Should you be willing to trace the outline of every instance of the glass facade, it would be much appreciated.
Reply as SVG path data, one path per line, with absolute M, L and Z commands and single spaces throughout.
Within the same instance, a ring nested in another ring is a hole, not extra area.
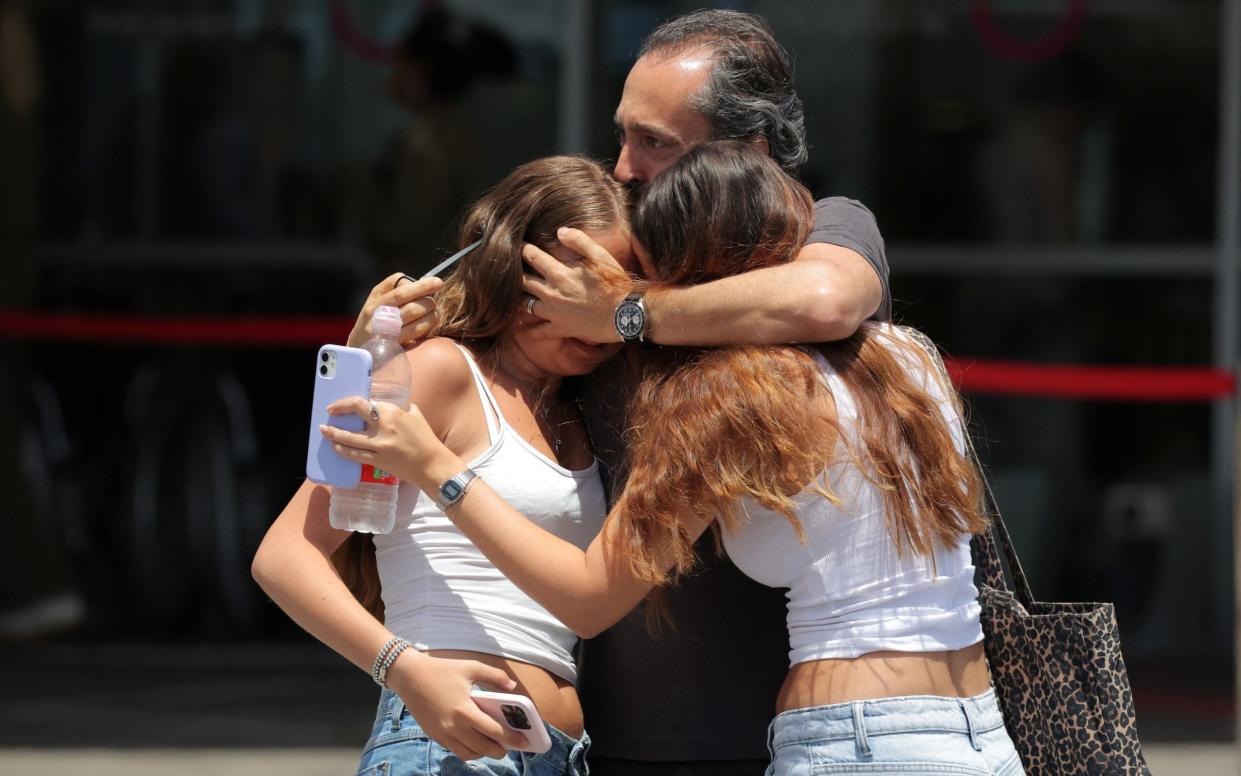
M 418 27 L 420 18 L 436 16 L 415 4 L 288 2 L 185 2 L 154 5 L 133 2 L 65 6 L 34 19 L 46 50 L 52 101 L 44 119 L 55 138 L 59 166 L 50 180 L 48 237 L 63 241 L 322 244 L 419 251 L 452 241 L 449 227 L 458 210 L 518 162 L 555 149 L 557 84 L 562 34 L 560 3 L 456 3 L 441 14 L 445 19 Z M 438 226 L 419 232 L 391 223 L 397 210 L 436 211 Z

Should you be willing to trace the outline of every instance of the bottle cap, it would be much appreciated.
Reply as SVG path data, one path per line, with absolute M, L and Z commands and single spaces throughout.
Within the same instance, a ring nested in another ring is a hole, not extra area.
M 385 305 L 376 308 L 372 321 L 372 334 L 395 337 L 399 335 L 402 325 L 399 308 Z

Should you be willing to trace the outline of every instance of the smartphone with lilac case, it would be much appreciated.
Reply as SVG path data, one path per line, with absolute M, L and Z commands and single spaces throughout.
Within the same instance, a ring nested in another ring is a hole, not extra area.
M 332 444 L 319 429 L 320 425 L 331 425 L 350 431 L 362 431 L 365 427 L 365 421 L 355 414 L 331 416 L 327 413 L 327 406 L 340 399 L 355 396 L 370 397 L 372 364 L 372 356 L 367 350 L 343 346 L 327 345 L 321 347 L 316 358 L 315 375 L 306 464 L 306 476 L 313 482 L 351 489 L 359 484 L 362 464 L 337 455 L 332 449 Z

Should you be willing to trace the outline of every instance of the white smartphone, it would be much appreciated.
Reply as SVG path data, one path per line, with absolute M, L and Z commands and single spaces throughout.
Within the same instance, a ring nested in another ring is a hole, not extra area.
M 527 746 L 519 750 L 534 753 L 544 753 L 550 749 L 552 743 L 546 727 L 533 703 L 528 697 L 515 694 L 492 692 L 475 688 L 471 693 L 471 697 L 480 708 L 504 727 L 522 734 L 527 740 Z

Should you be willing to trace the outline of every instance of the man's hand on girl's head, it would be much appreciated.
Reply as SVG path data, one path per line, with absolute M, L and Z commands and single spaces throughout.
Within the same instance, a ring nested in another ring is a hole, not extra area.
M 524 245 L 522 255 L 529 269 L 523 280 L 523 290 L 539 300 L 532 305 L 531 313 L 546 322 L 536 329 L 540 335 L 551 337 L 574 337 L 594 342 L 617 342 L 621 339 L 614 326 L 613 315 L 617 305 L 629 292 L 633 282 L 623 266 L 605 249 L 580 230 L 562 227 L 557 233 L 564 255 L 559 258 L 531 244 Z

